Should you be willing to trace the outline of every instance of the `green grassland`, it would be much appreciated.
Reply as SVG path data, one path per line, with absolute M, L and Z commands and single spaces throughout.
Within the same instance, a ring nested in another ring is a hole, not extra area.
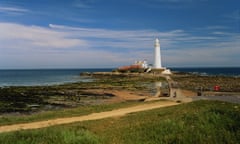
M 16 132 L 4 133 L 0 134 L 0 143 L 9 144 L 54 144 L 52 143 L 61 144 L 115 144 L 142 144 L 181 143 L 203 143 L 201 144 L 210 143 L 233 143 L 235 144 L 240 142 L 240 105 L 225 102 L 211 101 L 198 101 L 190 103 L 182 104 L 175 106 L 130 114 L 125 116 L 92 121 L 88 121 L 76 123 L 33 130 L 25 130 Z

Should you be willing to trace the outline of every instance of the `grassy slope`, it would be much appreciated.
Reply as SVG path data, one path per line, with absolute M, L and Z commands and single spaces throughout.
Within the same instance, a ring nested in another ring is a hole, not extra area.
M 240 105 L 213 101 L 200 101 L 196 102 L 170 107 L 131 114 L 123 117 L 112 118 L 94 121 L 90 121 L 46 128 L 38 130 L 32 130 L 0 134 L 0 143 L 8 144 L 12 143 L 19 144 L 31 143 L 35 144 L 45 144 L 56 143 L 60 144 L 67 143 L 75 144 L 76 143 L 122 143 L 136 144 L 147 143 L 151 144 L 168 143 L 239 143 L 240 139 Z

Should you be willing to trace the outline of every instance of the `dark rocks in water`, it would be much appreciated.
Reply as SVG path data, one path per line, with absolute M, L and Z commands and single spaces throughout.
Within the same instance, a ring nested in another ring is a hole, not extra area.
M 85 99 L 89 100 L 93 100 L 106 99 L 115 96 L 109 93 L 98 93 L 89 91 L 84 91 L 85 89 L 89 89 L 90 86 L 95 84 L 94 82 L 90 84 L 88 83 L 70 84 L 55 86 L 38 86 L 16 87 L 18 86 L 12 87 L 5 87 L 0 89 L 0 113 L 14 113 L 18 112 L 23 113 L 34 112 L 42 110 L 46 110 L 46 106 L 47 107 L 51 109 L 56 109 L 70 107 L 74 107 L 77 105 L 83 105 Z
M 88 72 L 84 72 L 80 73 L 80 76 L 92 76 L 92 73 Z

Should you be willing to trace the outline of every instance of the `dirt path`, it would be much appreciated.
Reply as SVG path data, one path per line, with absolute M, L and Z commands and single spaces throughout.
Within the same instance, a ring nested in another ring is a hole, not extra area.
M 161 102 L 157 102 L 146 104 L 146 103 L 141 105 L 132 107 L 124 108 L 119 109 L 105 112 L 95 113 L 83 116 L 66 118 L 61 118 L 50 120 L 36 122 L 20 124 L 16 124 L 3 126 L 0 127 L 0 133 L 7 132 L 22 130 L 31 129 L 35 129 L 47 127 L 56 125 L 65 124 L 76 122 L 78 122 L 90 120 L 94 120 L 112 117 L 121 116 L 131 113 L 149 110 L 158 108 L 176 105 L 179 104 L 174 102 L 168 101 L 163 101 Z

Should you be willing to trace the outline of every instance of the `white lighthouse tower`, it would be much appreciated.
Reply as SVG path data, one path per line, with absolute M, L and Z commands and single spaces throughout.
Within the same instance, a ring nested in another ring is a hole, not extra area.
M 155 41 L 155 46 L 154 44 L 155 48 L 155 55 L 154 68 L 157 69 L 161 69 L 162 67 L 161 60 L 160 45 L 160 44 L 158 37 Z

